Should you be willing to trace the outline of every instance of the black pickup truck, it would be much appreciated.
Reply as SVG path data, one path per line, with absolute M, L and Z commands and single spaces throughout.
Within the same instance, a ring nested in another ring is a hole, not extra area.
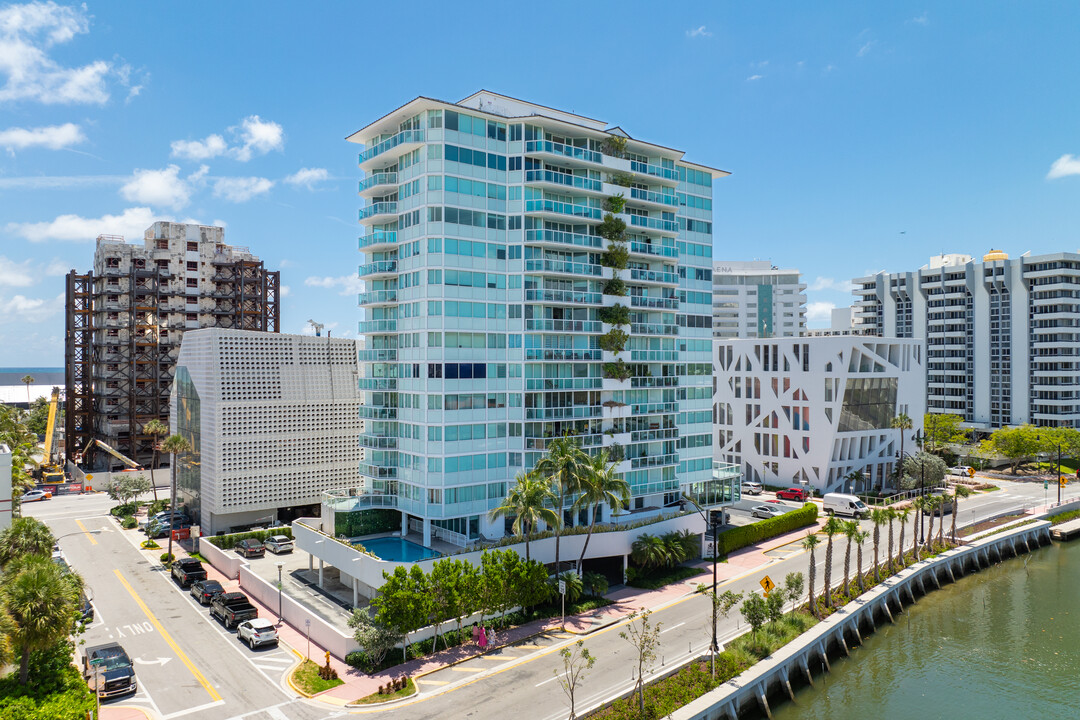
M 97 692 L 99 698 L 109 698 L 129 693 L 134 693 L 137 689 L 135 672 L 131 661 L 122 647 L 116 642 L 86 648 L 83 658 L 83 674 L 91 689 Z
M 233 629 L 241 622 L 258 617 L 258 610 L 242 592 L 229 592 L 216 596 L 211 603 L 210 610 L 210 615 L 218 619 L 229 629 Z
M 207 574 L 199 560 L 192 558 L 181 558 L 174 561 L 172 565 L 171 572 L 172 577 L 184 588 L 189 587 L 194 581 L 207 579 Z

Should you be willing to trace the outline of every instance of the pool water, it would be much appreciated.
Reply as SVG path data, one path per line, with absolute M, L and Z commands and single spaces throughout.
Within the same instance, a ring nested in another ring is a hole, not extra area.
M 398 562 L 414 562 L 425 559 L 439 556 L 440 553 L 404 539 L 392 537 L 384 537 L 359 542 L 365 549 L 384 560 Z

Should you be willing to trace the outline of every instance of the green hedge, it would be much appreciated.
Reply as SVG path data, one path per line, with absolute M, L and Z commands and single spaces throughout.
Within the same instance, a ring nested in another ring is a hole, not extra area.
M 290 538 L 293 538 L 291 527 L 286 526 L 284 527 L 272 528 L 267 530 L 255 531 L 218 536 L 206 536 L 201 539 L 209 542 L 222 550 L 230 550 L 243 540 L 253 538 L 261 542 L 275 535 L 284 535 Z
M 815 523 L 818 515 L 818 506 L 813 503 L 806 503 L 802 508 L 786 513 L 781 516 L 734 528 L 720 533 L 717 539 L 717 551 L 719 555 L 724 555 L 739 549 L 756 543 Z
M 88 710 L 92 715 L 95 707 L 93 695 L 78 670 L 71 664 L 73 645 L 66 640 L 53 647 L 31 653 L 28 684 L 24 687 L 18 683 L 18 669 L 0 680 L 0 720 L 84 720 Z
M 335 536 L 352 538 L 401 530 L 401 511 L 386 509 L 376 509 L 372 508 L 345 513 L 335 513 Z

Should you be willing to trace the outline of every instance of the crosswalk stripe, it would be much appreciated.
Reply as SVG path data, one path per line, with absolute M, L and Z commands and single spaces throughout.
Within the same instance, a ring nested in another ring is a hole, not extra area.
M 484 668 L 475 668 L 455 667 L 457 666 L 449 668 L 451 671 L 462 672 L 483 672 Z
M 516 659 L 519 656 L 501 655 L 483 655 L 478 657 L 478 659 L 489 660 L 494 660 L 499 661 Z
M 435 685 L 445 685 L 449 684 L 449 681 L 429 680 L 421 678 L 414 680 L 415 683 L 430 684 Z

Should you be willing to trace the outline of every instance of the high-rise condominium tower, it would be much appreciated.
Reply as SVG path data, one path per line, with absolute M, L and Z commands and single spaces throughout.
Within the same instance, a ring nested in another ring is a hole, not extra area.
M 590 454 L 606 448 L 633 492 L 628 511 L 642 513 L 678 502 L 681 491 L 702 492 L 711 478 L 712 183 L 725 172 L 686 161 L 682 152 L 640 140 L 601 121 L 484 91 L 456 103 L 417 97 L 349 137 L 366 148 L 360 154 L 364 264 L 358 270 L 364 282 L 361 363 L 367 457 L 360 468 L 374 505 L 397 506 L 407 527 L 457 543 L 504 534 L 504 522 L 487 519 L 516 476 L 532 468 L 554 439 L 570 432 Z M 586 523 L 585 514 L 565 509 L 566 524 Z
M 802 283 L 799 271 L 795 269 L 780 269 L 766 261 L 727 261 L 713 263 L 713 334 L 716 339 L 794 337 L 802 336 L 806 330 L 806 285 Z

